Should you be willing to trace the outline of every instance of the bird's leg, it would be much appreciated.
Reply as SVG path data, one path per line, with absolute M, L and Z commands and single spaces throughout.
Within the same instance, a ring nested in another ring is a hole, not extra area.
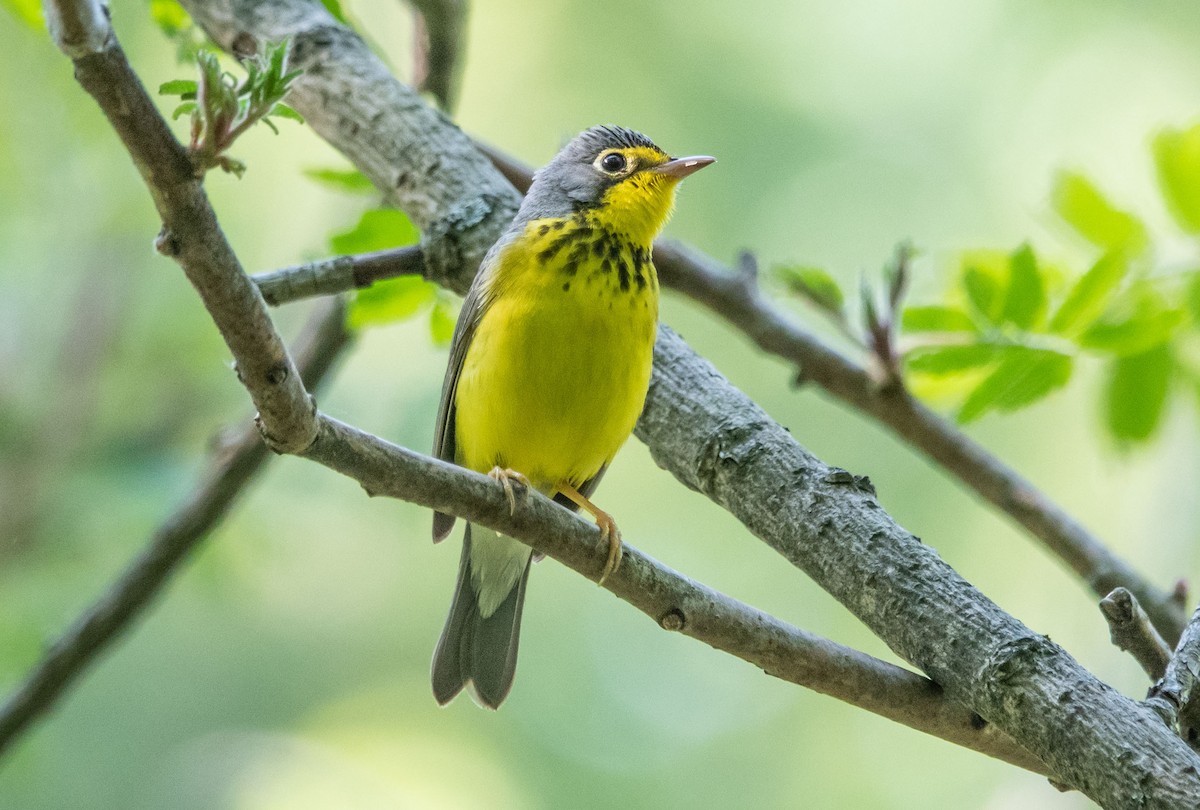
M 501 484 L 510 506 L 510 515 L 515 514 L 516 500 L 512 482 L 516 481 L 523 489 L 522 495 L 531 486 L 529 481 L 525 475 L 509 468 L 503 468 L 498 465 L 490 470 L 487 475 Z
M 566 482 L 561 482 L 555 487 L 558 491 L 594 517 L 601 533 L 601 540 L 607 539 L 609 546 L 608 554 L 604 568 L 598 581 L 598 585 L 603 585 L 608 576 L 615 572 L 619 566 L 622 558 L 622 544 L 621 535 L 615 521 L 611 515 L 596 506 L 573 486 Z

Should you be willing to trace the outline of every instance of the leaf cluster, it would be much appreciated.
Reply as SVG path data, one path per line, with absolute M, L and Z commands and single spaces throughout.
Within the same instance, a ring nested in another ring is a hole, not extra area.
M 1088 176 L 1065 170 L 1055 180 L 1051 197 L 1054 213 L 1095 252 L 1092 264 L 1077 271 L 1048 261 L 1026 242 L 1012 251 L 970 250 L 958 255 L 951 285 L 937 304 L 902 305 L 905 263 L 898 258 L 885 275 L 888 294 L 883 302 L 863 284 L 863 338 L 850 323 L 842 291 L 829 272 L 810 267 L 781 267 L 775 272 L 787 291 L 807 300 L 906 385 L 925 398 L 957 397 L 957 419 L 967 423 L 993 411 L 1011 411 L 1031 405 L 1067 384 L 1082 362 L 1098 363 L 1103 371 L 1102 409 L 1107 430 L 1122 444 L 1148 440 L 1160 425 L 1173 391 L 1189 390 L 1200 397 L 1200 268 L 1168 274 L 1154 265 L 1151 235 L 1140 217 L 1113 204 Z M 1200 235 L 1200 125 L 1186 130 L 1165 130 L 1154 138 L 1153 151 L 1161 193 L 1177 225 L 1190 236 Z
M 245 165 L 225 154 L 235 140 L 260 121 L 279 134 L 271 118 L 286 118 L 303 123 L 303 118 L 294 110 L 281 102 L 291 84 L 303 71 L 288 69 L 289 40 L 268 44 L 260 53 L 244 61 L 246 76 L 240 81 L 232 74 L 224 70 L 217 54 L 207 50 L 196 52 L 199 80 L 175 80 L 161 84 L 159 94 L 180 96 L 181 102 L 173 111 L 173 119 L 185 114 L 190 116 L 190 136 L 189 152 L 199 175 L 216 166 L 239 177 L 245 172 Z

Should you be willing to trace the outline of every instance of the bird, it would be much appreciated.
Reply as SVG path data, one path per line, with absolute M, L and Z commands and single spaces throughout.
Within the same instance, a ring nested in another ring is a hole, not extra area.
M 620 126 L 600 125 L 581 132 L 537 173 L 511 225 L 485 256 L 464 301 L 453 335 L 435 428 L 434 456 L 495 478 L 503 488 L 511 512 L 516 509 L 517 495 L 532 488 L 572 510 L 581 508 L 592 515 L 610 546 L 600 583 L 619 566 L 622 540 L 614 519 L 589 498 L 642 411 L 649 386 L 658 312 L 658 283 L 650 245 L 671 215 L 679 181 L 716 160 L 702 155 L 673 159 L 643 134 Z M 431 677 L 435 700 L 444 706 L 465 688 L 479 705 L 496 710 L 511 691 L 516 666 L 521 616 L 531 561 L 535 556 L 527 545 L 480 525 L 467 523 L 453 601 L 432 661 Z M 455 523 L 453 515 L 434 513 L 433 541 L 443 541 Z

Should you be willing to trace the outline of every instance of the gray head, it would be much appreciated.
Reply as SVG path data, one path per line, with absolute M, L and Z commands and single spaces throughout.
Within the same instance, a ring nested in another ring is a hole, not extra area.
M 604 125 L 585 130 L 569 142 L 550 163 L 538 171 L 517 217 L 517 223 L 536 219 L 568 217 L 577 212 L 590 211 L 616 229 L 657 233 L 669 215 L 678 181 L 689 174 L 713 162 L 712 158 L 700 156 L 674 160 L 643 134 L 623 127 Z

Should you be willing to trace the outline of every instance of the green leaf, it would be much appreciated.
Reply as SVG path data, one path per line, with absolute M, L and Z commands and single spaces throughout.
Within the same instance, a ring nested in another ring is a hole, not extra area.
M 321 0 L 322 4 L 329 13 L 339 22 L 343 24 L 348 24 L 348 20 L 342 7 L 340 0 Z
M 1142 353 L 1169 340 L 1186 317 L 1183 309 L 1169 306 L 1161 296 L 1145 285 L 1123 296 L 1099 319 L 1080 335 L 1078 339 L 1080 346 L 1120 356 Z
M 1003 311 L 1008 282 L 1007 278 L 1009 257 L 997 251 L 973 251 L 964 254 L 961 259 L 960 283 L 972 308 L 986 323 L 994 325 L 998 324 Z
M 320 184 L 330 188 L 350 193 L 368 194 L 376 191 L 375 187 L 365 175 L 356 170 L 347 170 L 310 168 L 303 171 L 304 175 Z
M 365 289 L 358 291 L 350 305 L 347 315 L 347 323 L 354 330 L 370 325 L 392 322 L 410 317 L 435 298 L 437 287 L 418 276 L 402 276 L 397 278 L 385 280 Z
M 1193 271 L 1185 292 L 1185 304 L 1194 325 L 1200 327 L 1200 271 Z
M 177 95 L 194 98 L 198 90 L 198 83 L 194 80 L 177 79 L 161 84 L 158 90 L 159 94 L 164 95 Z
M 902 329 L 911 332 L 977 332 L 978 328 L 975 323 L 965 311 L 956 307 L 941 305 L 929 305 L 925 306 L 911 306 L 904 309 L 901 318 Z
M 820 308 L 835 314 L 841 314 L 844 304 L 844 295 L 838 284 L 827 271 L 816 267 L 790 265 L 777 267 L 775 273 L 789 291 L 804 297 Z
M 332 236 L 330 240 L 331 251 L 338 254 L 349 254 L 370 252 L 414 244 L 420 239 L 418 231 L 405 214 L 395 209 L 384 208 L 369 210 L 363 213 L 358 223 L 349 230 Z
M 433 342 L 437 345 L 446 345 L 451 341 L 456 324 L 457 316 L 457 309 L 452 301 L 446 296 L 439 294 L 431 310 L 430 319 L 430 329 Z
M 1118 252 L 1104 254 L 1088 272 L 1079 278 L 1051 320 L 1050 331 L 1066 335 L 1075 335 L 1088 327 L 1105 309 L 1112 294 L 1128 272 L 1129 262 L 1124 254 Z
M 939 376 L 955 374 L 989 365 L 995 361 L 1004 347 L 986 343 L 977 344 L 925 347 L 915 349 L 907 354 L 905 358 L 906 367 L 909 371 Z
M 181 116 L 187 113 L 191 113 L 197 109 L 197 103 L 194 101 L 185 101 L 177 106 L 172 113 L 172 120 L 176 120 Z
M 1088 178 L 1078 172 L 1060 171 L 1056 179 L 1052 193 L 1052 205 L 1059 216 L 1090 242 L 1108 251 L 1119 249 L 1130 255 L 1136 255 L 1145 249 L 1148 243 L 1145 227 L 1138 218 L 1115 207 Z
M 1072 357 L 1059 352 L 1017 345 L 1003 346 L 1002 358 L 994 370 L 969 395 L 958 413 L 959 422 L 965 423 L 975 420 L 990 410 L 1011 411 L 1024 407 L 1044 397 L 1067 382 L 1072 371 Z
M 269 115 L 276 117 L 289 119 L 302 124 L 306 122 L 303 116 L 290 107 L 281 103 L 276 103 L 272 109 Z
M 1164 343 L 1144 353 L 1122 357 L 1114 361 L 1106 393 L 1106 421 L 1113 436 L 1119 440 L 1133 442 L 1144 441 L 1150 437 L 1161 422 L 1175 364 L 1169 344 Z
M 151 18 L 167 35 L 172 36 L 191 27 L 193 23 L 187 12 L 177 0 L 150 0 L 149 9 Z
M 1200 233 L 1200 124 L 1186 130 L 1164 129 L 1155 136 L 1152 147 L 1160 188 L 1169 209 L 1181 228 L 1189 233 Z
M 1001 317 L 1003 321 L 1011 323 L 1024 330 L 1029 330 L 1039 323 L 1044 315 L 1046 304 L 1045 291 L 1042 276 L 1039 270 L 1036 257 L 1027 242 L 1015 251 L 1009 259 L 1009 282 Z
M 0 0 L 0 4 L 5 8 L 20 22 L 32 29 L 38 31 L 43 31 L 45 27 L 39 0 Z

